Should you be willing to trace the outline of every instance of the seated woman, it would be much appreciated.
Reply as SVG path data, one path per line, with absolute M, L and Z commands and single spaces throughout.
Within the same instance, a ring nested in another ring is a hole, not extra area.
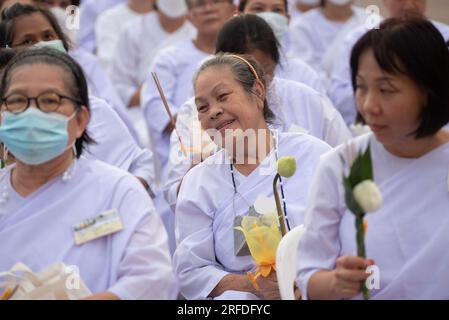
M 300 59 L 288 57 L 282 52 L 282 48 L 273 29 L 267 21 L 258 15 L 250 14 L 246 14 L 231 18 L 223 27 L 220 32 L 217 42 L 216 48 L 224 52 L 234 52 L 240 54 L 249 53 L 256 58 L 265 70 L 279 78 L 295 81 L 306 85 L 325 95 L 325 90 L 317 73 L 309 66 Z
M 277 66 L 281 55 L 275 36 L 269 25 L 261 18 L 252 14 L 247 14 L 234 17 L 227 21 L 219 33 L 216 45 L 216 52 L 225 52 L 239 54 L 250 54 L 262 65 L 268 81 L 266 95 L 270 108 L 277 118 L 272 125 L 283 131 L 299 131 L 306 132 L 324 141 L 332 146 L 336 146 L 351 138 L 350 133 L 338 111 L 333 107 L 328 98 L 310 88 L 314 82 L 306 69 L 297 69 L 298 74 L 306 71 L 295 79 L 302 78 L 304 82 L 289 81 L 290 78 L 282 78 L 286 74 L 279 74 Z M 176 122 L 177 132 L 172 133 L 168 175 L 164 193 L 169 205 L 174 206 L 176 202 L 178 186 L 183 176 L 195 161 L 196 155 L 183 153 L 178 138 L 175 134 L 180 134 L 185 145 L 200 150 L 202 145 L 193 145 L 201 140 L 201 133 L 196 134 L 199 128 L 197 111 L 193 98 L 182 105 L 178 113 Z M 206 139 L 201 143 L 205 146 L 211 142 L 207 135 L 202 136 Z M 199 137 L 196 141 L 194 137 Z
M 111 81 L 102 67 L 97 57 L 81 47 L 75 47 L 63 30 L 63 25 L 65 28 L 65 20 L 59 20 L 61 16 L 56 17 L 52 12 L 40 6 L 16 3 L 2 12 L 1 17 L 2 25 L 0 28 L 0 41 L 1 47 L 8 46 L 18 50 L 22 50 L 36 44 L 39 46 L 44 45 L 51 46 L 61 51 L 65 51 L 81 65 L 85 74 L 89 87 L 90 93 L 107 101 L 120 116 L 134 137 L 137 137 L 136 133 L 123 105 Z
M 20 52 L 5 68 L 0 87 L 1 113 L 0 139 L 16 159 L 16 163 L 1 171 L 0 176 L 1 197 L 0 202 L 0 271 L 9 270 L 15 263 L 22 262 L 37 272 L 52 264 L 60 262 L 78 267 L 81 277 L 90 289 L 95 299 L 133 299 L 168 298 L 173 288 L 173 274 L 166 233 L 149 196 L 135 178 L 126 172 L 99 161 L 81 157 L 84 147 L 92 141 L 86 130 L 90 115 L 87 86 L 81 67 L 68 55 L 46 48 Z M 93 232 L 97 226 L 77 227 L 88 219 L 101 219 L 102 214 L 117 223 L 121 222 L 121 227 L 106 232 L 99 238 L 82 236 Z
M 146 187 L 150 186 L 154 190 L 154 179 L 153 156 L 150 150 L 141 149 L 122 120 L 107 102 L 89 93 L 89 99 L 92 117 L 88 125 L 90 133 L 97 143 L 87 147 L 88 151 L 87 156 L 101 160 L 130 172 L 141 180 Z M 69 47 L 69 42 L 51 13 L 45 9 L 27 5 L 15 4 L 2 14 L 4 19 L 0 25 L 0 47 L 10 47 L 18 51 L 39 47 L 48 46 L 66 53 Z
M 351 143 L 341 146 L 322 157 L 312 190 L 305 220 L 306 231 L 300 244 L 298 259 L 299 266 L 298 283 L 304 297 L 311 299 L 329 299 L 360 298 L 361 283 L 370 275 L 363 269 L 374 263 L 380 272 L 372 275 L 373 285 L 378 283 L 370 293 L 371 297 L 377 299 L 449 299 L 447 270 L 449 266 L 449 257 L 443 253 L 449 245 L 449 206 L 448 183 L 449 151 L 449 131 L 443 128 L 449 121 L 449 53 L 441 35 L 431 22 L 424 20 L 405 20 L 390 19 L 382 23 L 380 28 L 368 32 L 359 40 L 353 49 L 351 59 L 352 76 L 358 110 L 373 132 L 354 139 Z M 366 253 L 368 260 L 356 256 L 355 218 L 345 204 L 342 176 L 349 166 L 343 166 L 343 158 L 349 165 L 352 158 L 347 155 L 364 150 L 370 145 L 374 179 L 383 197 L 383 203 L 377 212 L 367 215 Z
M 175 214 L 176 231 L 178 246 L 174 255 L 174 264 L 180 283 L 180 291 L 187 299 L 226 298 L 241 299 L 280 298 L 275 274 L 263 279 L 259 278 L 260 291 L 255 290 L 245 273 L 256 268 L 252 258 L 243 251 L 234 229 L 240 219 L 248 213 L 259 197 L 273 197 L 272 185 L 275 172 L 275 162 L 277 158 L 288 155 L 296 157 L 298 172 L 293 177 L 283 181 L 284 215 L 288 217 L 291 227 L 301 224 L 309 187 L 319 156 L 331 149 L 327 144 L 309 135 L 298 133 L 287 133 L 272 131 L 267 127 L 273 116 L 266 99 L 266 84 L 263 71 L 259 64 L 249 56 L 219 54 L 202 65 L 194 80 L 195 100 L 201 125 L 222 149 L 189 171 L 184 178 L 180 191 Z M 257 139 L 245 138 L 246 133 L 255 133 Z

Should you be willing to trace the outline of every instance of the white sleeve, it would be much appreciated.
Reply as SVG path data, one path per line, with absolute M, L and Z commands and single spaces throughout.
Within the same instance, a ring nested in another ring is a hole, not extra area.
M 184 155 L 180 145 L 180 143 L 175 131 L 173 131 L 170 137 L 170 153 L 168 167 L 168 177 L 163 189 L 165 199 L 170 206 L 174 213 L 175 209 L 178 195 L 178 187 L 182 180 L 184 176 L 192 166 L 191 158 L 186 155 Z M 177 121 L 177 128 L 179 129 L 178 125 L 179 121 Z
M 210 293 L 216 286 L 224 276 L 228 274 L 216 259 L 214 245 L 213 222 L 213 213 L 208 213 L 201 209 L 207 201 L 204 196 L 207 191 L 202 187 L 195 188 L 195 184 L 191 181 L 194 175 L 191 171 L 184 179 L 181 188 L 176 208 L 175 217 L 175 231 L 178 245 L 173 257 L 174 268 L 179 280 L 180 290 L 184 297 L 189 300 L 207 299 Z
M 335 147 L 343 143 L 352 138 L 351 132 L 348 128 L 339 112 L 335 109 L 328 97 L 324 96 L 321 99 L 321 103 L 323 110 L 324 116 L 323 135 L 324 139 L 330 146 Z
M 102 14 L 98 18 L 95 27 L 95 31 L 97 42 L 97 54 L 103 66 L 106 70 L 110 70 L 109 69 L 115 49 L 117 36 L 114 32 L 115 29 L 113 25 L 117 23 L 117 21 L 111 21 L 111 16 Z
M 299 58 L 303 60 L 306 63 L 317 71 L 320 67 L 318 58 L 314 51 L 313 43 L 313 39 L 310 38 L 310 35 L 304 27 L 304 26 L 299 23 L 291 27 L 290 31 L 290 35 L 292 40 L 291 43 L 291 50 L 295 52 Z
M 118 281 L 108 290 L 124 300 L 147 299 L 176 299 L 176 284 L 169 252 L 167 238 L 164 227 L 157 213 L 152 209 L 151 214 L 142 219 L 129 241 L 118 267 Z
M 307 298 L 308 281 L 313 274 L 318 271 L 323 269 L 328 270 L 334 269 L 336 260 L 340 254 L 339 227 L 344 206 L 344 200 L 342 194 L 342 179 L 335 168 L 341 167 L 337 154 L 334 149 L 321 157 L 310 191 L 305 217 L 305 232 L 301 240 L 298 250 L 298 272 L 297 283 L 304 298 Z
M 162 135 L 163 131 L 168 124 L 170 120 L 167 114 L 160 96 L 150 72 L 156 72 L 162 87 L 169 106 L 173 115 L 175 115 L 180 106 L 174 105 L 175 92 L 177 84 L 176 63 L 171 55 L 172 52 L 168 52 L 164 50 L 155 57 L 152 65 L 150 68 L 141 93 L 141 103 L 148 128 L 152 136 L 158 136 Z
M 154 160 L 152 150 L 145 148 L 136 152 L 136 155 L 133 160 L 129 169 L 129 172 L 135 176 L 143 179 L 147 182 L 148 186 L 148 192 L 153 199 L 155 196 L 155 192 L 157 188 L 155 176 Z
M 153 186 L 154 168 L 152 157 L 148 150 L 142 150 L 133 138 L 123 122 L 112 108 L 103 100 L 96 98 L 91 98 L 91 118 L 87 127 L 87 131 L 96 143 L 86 146 L 86 156 L 101 160 L 107 163 L 140 176 L 146 180 L 149 186 Z
M 115 85 L 122 102 L 127 106 L 131 98 L 141 84 L 137 82 L 138 68 L 138 60 L 137 62 L 138 52 L 133 40 L 133 36 L 130 34 L 131 28 L 134 24 L 133 22 L 121 32 L 117 41 L 118 44 L 115 49 L 114 55 L 111 62 L 111 78 Z
M 164 195 L 166 200 L 174 212 L 178 195 L 177 190 L 184 176 L 193 165 L 193 146 L 190 133 L 190 125 L 193 116 L 196 116 L 196 107 L 193 98 L 190 98 L 183 104 L 179 110 L 176 122 L 176 131 L 171 132 L 170 141 L 170 151 L 168 167 L 168 176 L 164 188 Z M 178 135 L 178 133 L 181 138 L 185 148 L 189 150 L 182 150 Z
M 356 109 L 354 93 L 351 81 L 350 58 L 351 51 L 354 44 L 349 35 L 339 47 L 336 54 L 338 56 L 334 60 L 329 78 L 329 84 L 327 90 L 328 95 L 331 100 L 344 119 L 348 126 L 354 123 L 357 113 Z
M 96 19 L 97 14 L 95 8 L 97 1 L 91 0 L 83 0 L 80 5 L 80 28 L 76 34 L 76 45 L 85 49 L 90 52 L 95 52 L 96 46 L 95 29 L 94 23 Z

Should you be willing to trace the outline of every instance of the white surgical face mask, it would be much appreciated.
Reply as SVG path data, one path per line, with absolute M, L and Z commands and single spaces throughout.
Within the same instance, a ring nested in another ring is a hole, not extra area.
M 280 42 L 281 43 L 283 38 L 285 34 L 288 30 L 288 18 L 278 13 L 272 12 L 260 12 L 255 15 L 257 15 L 262 18 L 269 24 L 273 31 L 279 43 Z
M 172 18 L 178 18 L 184 16 L 187 12 L 187 6 L 185 0 L 157 0 L 156 2 L 158 10 L 159 10 L 165 15 Z
M 350 3 L 353 0 L 326 0 L 328 1 L 335 5 L 340 6 L 346 5 Z
M 72 43 L 75 43 L 75 38 L 76 34 L 74 30 L 69 30 L 66 25 L 66 21 L 68 18 L 68 16 L 65 10 L 60 7 L 51 7 L 50 10 L 52 12 L 56 19 L 59 25 L 64 33 Z
M 35 49 L 44 48 L 51 48 L 59 51 L 64 53 L 68 53 L 67 52 L 62 41 L 57 39 L 58 40 L 45 41 L 41 41 L 35 44 L 34 44 L 32 48 L 37 48 Z

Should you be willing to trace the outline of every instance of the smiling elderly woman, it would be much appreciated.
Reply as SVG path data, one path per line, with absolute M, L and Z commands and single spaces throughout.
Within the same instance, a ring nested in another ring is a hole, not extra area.
M 99 161 L 81 157 L 85 144 L 92 142 L 85 130 L 90 117 L 86 81 L 79 65 L 67 55 L 52 49 L 24 50 L 10 62 L 4 71 L 0 93 L 2 98 L 1 113 L 0 138 L 16 159 L 16 163 L 1 172 L 0 179 L 1 200 L 0 205 L 0 270 L 8 270 L 16 263 L 23 262 L 37 272 L 49 265 L 59 262 L 78 267 L 81 276 L 96 298 L 114 299 L 167 298 L 172 280 L 172 269 L 165 231 L 151 200 L 138 180 L 126 172 Z M 122 230 L 112 230 L 99 238 L 92 237 L 81 239 L 80 232 L 73 226 L 107 213 L 113 221 L 122 223 Z
M 201 126 L 208 132 L 215 143 L 223 148 L 187 173 L 182 183 L 175 213 L 178 246 L 174 256 L 174 264 L 179 277 L 181 293 L 188 299 L 216 298 L 221 299 L 278 299 L 279 295 L 275 274 L 257 281 L 261 290 L 255 290 L 245 273 L 255 269 L 255 265 L 245 246 L 244 240 L 234 230 L 242 218 L 255 210 L 253 206 L 259 198 L 273 196 L 272 184 L 275 171 L 274 163 L 279 156 L 295 156 L 299 170 L 296 175 L 283 182 L 282 192 L 284 196 L 284 215 L 288 216 L 291 227 L 301 224 L 310 182 L 320 155 L 330 149 L 327 144 L 309 135 L 298 133 L 286 133 L 269 130 L 267 123 L 273 116 L 268 106 L 265 94 L 266 83 L 262 69 L 254 59 L 244 56 L 218 54 L 203 64 L 194 80 L 195 98 Z M 254 139 L 244 135 L 251 132 L 255 134 Z M 256 205 L 259 215 L 265 212 Z

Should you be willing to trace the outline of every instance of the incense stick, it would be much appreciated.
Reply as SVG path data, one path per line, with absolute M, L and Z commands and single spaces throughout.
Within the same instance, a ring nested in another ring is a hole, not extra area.
M 159 94 L 161 98 L 166 111 L 170 119 L 170 123 L 171 123 L 174 129 L 180 143 L 181 149 L 184 155 L 186 155 L 186 152 L 184 144 L 182 142 L 181 137 L 178 132 L 176 126 L 176 121 L 172 114 L 161 85 L 158 78 L 156 73 L 155 72 L 151 72 L 154 81 L 158 90 Z

